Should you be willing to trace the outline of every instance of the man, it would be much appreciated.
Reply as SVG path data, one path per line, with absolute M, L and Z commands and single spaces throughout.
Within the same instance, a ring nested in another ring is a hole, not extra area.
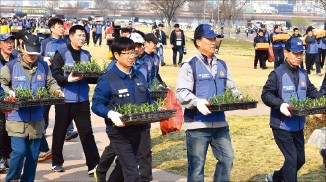
M 265 56 L 268 54 L 268 50 L 257 50 L 256 44 L 259 43 L 268 43 L 263 35 L 263 30 L 260 29 L 258 32 L 258 36 L 255 37 L 254 40 L 255 55 L 254 62 L 254 69 L 257 69 L 257 64 L 259 59 L 260 68 L 265 69 L 267 69 L 266 62 L 267 57 Z
M 163 30 L 164 25 L 162 24 L 158 24 L 158 30 L 155 31 L 155 36 L 159 39 L 159 43 L 157 44 L 156 53 L 157 54 L 159 54 L 161 63 L 161 66 L 165 66 L 167 64 L 164 62 L 163 47 L 164 46 L 166 46 L 166 35 L 164 31 Z
M 184 52 L 185 42 L 185 38 L 183 30 L 181 30 L 179 24 L 175 24 L 174 26 L 175 30 L 172 31 L 170 37 L 170 44 L 173 51 L 173 64 L 176 68 L 177 64 L 176 62 L 177 52 L 179 52 L 179 58 L 178 65 L 181 66 L 182 61 Z
M 272 130 L 275 141 L 284 156 L 285 160 L 281 169 L 276 171 L 272 174 L 268 174 L 266 177 L 266 181 L 272 182 L 270 181 L 279 182 L 277 181 L 293 182 L 297 182 L 297 171 L 305 164 L 304 139 L 304 134 L 303 132 L 305 120 L 305 116 L 292 116 L 289 110 L 290 106 L 290 98 L 293 97 L 297 100 L 303 100 L 307 98 L 318 98 L 322 96 L 310 81 L 307 72 L 299 67 L 299 66 L 303 59 L 303 52 L 304 50 L 301 39 L 294 37 L 292 37 L 286 41 L 285 46 L 284 54 L 286 58 L 285 62 L 271 72 L 265 85 L 264 85 L 261 97 L 263 101 L 267 106 L 271 107 L 270 126 Z
M 125 27 L 121 29 L 121 35 L 119 36 L 124 37 L 128 37 L 132 32 L 130 28 L 129 27 Z
M 6 123 L 6 118 L 5 114 L 1 112 L 0 115 L 0 173 L 2 173 L 9 169 L 9 162 L 11 150 L 11 146 L 10 137 L 9 137 L 5 127 Z M 14 50 L 14 43 L 15 37 L 10 34 L 0 34 L 0 69 L 3 67 L 10 61 L 17 58 L 17 54 L 12 54 Z M 2 93 L 4 92 L 2 88 L 0 86 L 0 92 Z
M 318 49 L 318 43 L 316 37 L 316 35 L 313 35 L 313 29 L 312 27 L 308 27 L 306 31 L 307 36 L 305 40 L 306 44 L 306 69 L 308 74 L 312 73 L 310 71 L 314 62 L 316 65 L 316 73 L 318 76 L 322 76 L 321 69 L 319 68 L 321 68 Z
M 69 20 L 70 19 L 66 19 L 66 20 L 63 27 L 64 29 L 64 36 L 67 41 L 69 41 L 69 31 L 72 26 L 72 25 Z
M 135 60 L 134 43 L 131 39 L 124 37 L 120 37 L 113 42 L 112 49 L 116 62 L 111 69 L 100 78 L 94 92 L 92 110 L 96 114 L 104 118 L 105 118 L 106 130 L 110 140 L 110 144 L 116 153 L 122 168 L 124 181 L 140 181 L 140 171 L 138 162 L 136 159 L 136 155 L 140 145 L 141 135 L 144 125 L 124 126 L 123 122 L 120 119 L 121 114 L 113 110 L 117 104 L 123 105 L 130 103 L 138 105 L 145 103 L 153 104 L 153 101 L 150 97 L 146 81 L 141 73 L 132 67 Z M 119 92 L 123 95 L 122 97 L 119 97 Z M 120 91 L 124 90 L 124 92 L 120 92 Z
M 83 20 L 83 25 L 86 31 L 86 45 L 89 46 L 90 38 L 90 33 L 92 29 L 92 24 L 88 23 L 90 22 L 86 20 Z
M 72 21 L 72 26 L 77 25 L 78 25 L 78 22 L 76 17 L 74 17 Z
M 102 40 L 103 31 L 102 28 L 103 27 L 101 21 L 97 21 L 94 27 L 96 30 L 96 31 L 92 33 L 95 33 L 95 40 L 94 45 L 95 47 L 97 42 L 99 39 L 99 46 L 101 46 Z
M 319 53 L 320 57 L 319 60 L 320 58 L 320 63 L 321 69 L 323 69 L 325 61 L 326 53 L 326 34 L 324 37 L 317 39 L 318 43 Z
M 273 39 L 275 38 L 277 34 L 282 34 L 282 32 L 280 32 L 280 27 L 277 25 L 275 25 L 273 34 L 271 32 L 270 39 L 272 44 L 275 59 L 274 62 L 274 69 L 275 69 L 284 62 L 284 54 L 283 47 L 284 41 L 280 41 Z
M 233 162 L 234 154 L 231 141 L 228 124 L 226 120 L 224 112 L 212 112 L 205 106 L 209 104 L 207 100 L 217 95 L 223 94 L 227 88 L 231 88 L 234 97 L 239 97 L 239 92 L 235 87 L 230 73 L 225 62 L 216 58 L 214 54 L 217 34 L 213 31 L 213 27 L 208 24 L 201 24 L 195 29 L 194 38 L 194 45 L 198 50 L 195 56 L 193 56 L 189 62 L 185 62 L 182 66 L 179 73 L 176 90 L 176 96 L 181 105 L 185 107 L 184 117 L 186 133 L 186 137 L 188 164 L 188 181 L 204 181 L 204 167 L 207 150 L 210 144 L 214 155 L 218 161 L 215 171 L 214 177 L 214 181 L 230 181 L 230 174 Z
M 88 83 L 95 84 L 97 80 L 93 80 L 80 77 L 75 77 L 72 72 L 68 75 L 65 75 L 62 68 L 64 65 L 71 67 L 76 63 L 81 62 L 90 62 L 91 56 L 88 51 L 81 49 L 85 42 L 86 31 L 84 27 L 80 25 L 75 25 L 69 29 L 69 37 L 72 43 L 58 50 L 53 59 L 53 76 L 61 87 L 66 96 L 66 104 L 62 105 L 55 105 L 55 123 L 53 131 L 52 152 L 53 156 L 52 161 L 52 170 L 56 172 L 62 172 L 65 170 L 62 166 L 64 162 L 62 152 L 66 131 L 72 120 L 74 120 L 77 128 L 86 158 L 86 164 L 88 167 L 88 175 L 92 176 L 95 168 L 99 161 L 99 156 L 97 147 L 95 142 L 91 124 L 90 115 L 89 90 Z
M 10 161 L 10 167 L 6 177 L 6 181 L 34 181 L 36 171 L 40 140 L 44 128 L 43 111 L 43 106 L 36 106 L 34 107 L 26 107 L 13 111 L 8 115 L 8 119 L 6 123 L 6 129 L 11 139 L 12 149 L 12 153 Z M 39 59 L 40 49 L 40 43 L 38 37 L 35 35 L 28 34 L 23 37 L 23 46 L 21 46 L 22 55 L 6 64 L 5 66 L 1 68 L 1 72 L 0 77 L 1 85 L 5 92 L 9 94 L 9 96 L 15 98 L 15 90 L 18 88 L 31 89 L 34 96 L 39 88 L 44 87 L 50 92 L 54 92 L 58 95 L 64 96 L 55 80 L 53 79 L 47 63 Z M 23 174 L 21 175 L 23 164 L 24 166 Z
M 10 33 L 10 30 L 9 25 L 6 21 L 5 17 L 1 17 L 0 28 L 0 34 L 3 34 Z

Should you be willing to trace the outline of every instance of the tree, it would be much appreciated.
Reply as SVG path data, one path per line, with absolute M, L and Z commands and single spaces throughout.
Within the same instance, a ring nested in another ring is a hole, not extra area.
M 192 12 L 195 16 L 198 22 L 198 24 L 200 24 L 200 20 L 205 16 L 206 12 L 204 12 L 205 10 L 205 6 L 207 6 L 207 0 L 189 0 L 189 5 L 188 3 L 189 11 L 190 12 Z
M 70 3 L 69 2 L 68 7 L 60 7 L 60 9 L 61 13 L 65 15 L 76 16 L 77 12 L 80 11 L 81 7 L 80 9 L 80 5 L 78 1 L 75 3 Z
M 54 0 L 50 1 L 46 1 L 44 4 L 45 9 L 46 8 L 50 15 L 53 14 L 55 14 L 55 9 L 58 5 L 58 1 L 52 1 Z
M 301 31 L 307 29 L 305 28 L 312 24 L 312 22 L 306 18 L 304 17 L 295 17 L 291 19 L 291 24 L 293 27 L 297 27 L 300 31 L 301 29 Z
M 96 8 L 97 10 L 98 8 L 99 12 L 100 16 L 106 17 L 105 16 L 107 15 L 110 4 L 111 3 L 107 0 L 95 0 Z
M 180 7 L 184 5 L 184 3 L 188 0 L 148 0 L 148 4 L 150 8 L 150 10 L 154 11 L 157 14 L 163 16 L 166 20 L 168 24 L 169 27 L 171 27 L 171 22 L 174 17 L 175 19 L 175 16 Z
M 213 14 L 215 21 L 218 22 L 218 20 L 223 28 L 225 24 L 226 25 L 227 25 L 229 29 L 229 37 L 230 37 L 232 21 L 236 19 L 242 12 L 242 10 L 246 3 L 246 1 L 242 0 L 222 0 L 222 2 L 216 5 L 216 6 L 214 9 L 215 14 Z
M 128 11 L 130 11 L 130 15 L 131 17 L 135 17 L 136 10 L 140 9 L 138 8 L 140 3 L 139 0 L 128 0 L 128 6 L 129 4 L 128 8 L 129 7 Z

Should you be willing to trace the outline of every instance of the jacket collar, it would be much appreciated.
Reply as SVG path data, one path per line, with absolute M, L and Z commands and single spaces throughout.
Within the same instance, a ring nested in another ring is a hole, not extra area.
M 208 57 L 202 54 L 198 51 L 197 51 L 196 55 L 205 65 L 209 65 L 207 58 Z M 210 65 L 211 67 L 213 65 L 213 61 L 214 63 L 217 59 L 215 55 L 216 54 L 213 54 L 212 59 L 211 63 L 210 61 Z
M 112 68 L 113 70 L 120 78 L 125 79 L 126 77 L 130 77 L 131 78 L 135 76 L 136 74 L 135 75 L 135 70 L 132 66 L 131 69 L 131 70 L 130 74 L 127 74 L 122 71 L 118 68 L 116 64 L 114 64 L 114 66 Z

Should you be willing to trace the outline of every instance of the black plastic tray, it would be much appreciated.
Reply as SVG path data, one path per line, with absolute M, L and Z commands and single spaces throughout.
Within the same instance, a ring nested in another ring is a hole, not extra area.
M 325 107 L 320 107 L 308 108 L 304 108 L 300 109 L 294 108 L 289 109 L 290 113 L 297 116 L 311 115 L 314 114 L 321 114 L 326 112 L 326 107 L 324 106 Z
M 165 120 L 174 116 L 176 112 L 176 110 L 163 110 L 161 111 L 153 112 L 149 112 L 139 113 L 127 115 L 122 116 L 121 119 L 127 126 L 130 125 L 137 125 L 151 123 L 158 122 L 162 120 Z
M 207 107 L 211 111 L 229 111 L 234 110 L 245 109 L 256 108 L 258 103 L 257 101 L 252 101 L 250 102 L 243 102 L 229 103 L 217 104 L 213 104 Z
M 168 90 L 162 89 L 164 90 L 156 91 L 150 91 L 150 94 L 151 98 L 156 99 L 162 98 L 166 98 L 167 96 Z
M 74 72 L 73 76 L 77 76 L 79 77 L 81 76 L 87 78 L 87 77 L 90 78 L 97 78 L 101 77 L 104 73 L 105 72 L 91 72 L 87 71 L 83 72 L 75 71 Z M 68 76 L 71 72 L 72 71 L 65 71 L 65 72 Z
M 20 104 L 16 102 L 4 101 L 0 101 L 0 110 L 15 110 L 19 109 Z
M 37 106 L 54 105 L 61 104 L 65 104 L 65 98 L 48 98 L 44 99 L 40 99 L 28 100 L 21 99 L 17 101 L 20 107 L 26 107 Z

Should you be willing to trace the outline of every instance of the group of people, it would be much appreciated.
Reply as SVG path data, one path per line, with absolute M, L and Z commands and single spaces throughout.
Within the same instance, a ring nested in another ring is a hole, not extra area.
M 113 59 L 102 76 L 98 79 L 79 77 L 63 72 L 63 66 L 73 67 L 74 63 L 91 62 L 91 54 L 82 48 L 86 42 L 87 32 L 85 26 L 75 25 L 69 28 L 69 42 L 64 36 L 64 22 L 59 18 L 53 17 L 47 22 L 52 34 L 48 38 L 40 42 L 38 37 L 25 30 L 20 31 L 17 37 L 10 34 L 0 34 L 0 51 L 1 69 L 0 73 L 1 93 L 15 99 L 15 89 L 20 88 L 30 89 L 35 95 L 38 88 L 44 87 L 49 91 L 65 97 L 65 104 L 55 106 L 55 119 L 51 151 L 48 146 L 44 132 L 48 124 L 49 107 L 27 107 L 12 111 L 4 111 L 0 118 L 0 153 L 7 171 L 6 181 L 31 181 L 35 179 L 36 167 L 42 151 L 45 155 L 44 161 L 52 158 L 52 170 L 56 172 L 64 172 L 63 146 L 69 127 L 74 120 L 85 155 L 89 176 L 94 175 L 97 181 L 106 181 L 106 173 L 115 159 L 116 165 L 108 181 L 152 181 L 152 157 L 150 132 L 151 124 L 146 124 L 125 126 L 121 118 L 122 114 L 114 110 L 117 105 L 134 104 L 139 105 L 145 103 L 156 105 L 149 93 L 149 88 L 153 87 L 155 83 L 164 84 L 159 72 L 159 65 L 163 66 L 162 57 L 157 54 L 165 43 L 162 27 L 152 33 L 145 34 L 138 30 L 122 31 L 120 36 L 115 37 L 110 46 Z M 216 57 L 215 52 L 217 35 L 210 24 L 201 24 L 195 29 L 193 42 L 197 52 L 185 63 L 178 62 L 181 66 L 177 81 L 176 98 L 185 109 L 184 116 L 188 165 L 188 181 L 204 181 L 204 168 L 208 146 L 212 147 L 214 157 L 218 160 L 214 174 L 214 181 L 229 181 L 234 157 L 229 127 L 224 112 L 215 112 L 208 109 L 208 99 L 224 93 L 227 88 L 231 89 L 233 97 L 244 98 L 236 88 L 226 62 Z M 270 125 L 272 129 L 275 141 L 286 159 L 282 168 L 266 176 L 266 181 L 297 181 L 297 172 L 305 162 L 304 153 L 304 137 L 303 133 L 305 117 L 292 116 L 289 110 L 289 101 L 292 94 L 297 100 L 308 98 L 321 98 L 326 92 L 323 88 L 319 93 L 309 80 L 308 72 L 300 67 L 303 57 L 304 47 L 300 38 L 293 36 L 281 46 L 285 57 L 270 74 L 261 94 L 263 102 L 271 108 Z M 100 156 L 95 142 L 90 117 L 91 111 L 104 119 L 110 143 Z M 185 45 L 184 35 L 177 23 L 170 39 L 174 51 L 181 53 Z M 96 84 L 90 109 L 88 84 Z M 13 48 L 15 38 L 20 43 L 17 51 Z M 261 31 L 264 40 L 272 38 Z M 173 65 L 177 64 L 175 59 Z
M 298 27 L 293 29 L 293 33 L 290 37 L 304 37 L 303 41 L 305 49 L 305 64 L 307 73 L 311 75 L 311 70 L 315 70 L 313 67 L 314 63 L 316 66 L 316 73 L 319 77 L 323 75 L 321 71 L 324 65 L 326 53 L 326 35 L 317 38 L 314 32 L 314 27 L 310 26 L 306 29 L 306 33 L 302 36 L 300 35 Z M 269 35 L 268 31 L 266 30 L 265 25 L 262 24 L 259 30 L 257 35 L 254 39 L 255 54 L 254 63 L 254 69 L 257 69 L 258 61 L 261 69 L 267 69 L 266 62 L 268 55 L 268 50 L 257 50 L 257 43 L 268 43 L 272 47 L 274 55 L 274 69 L 275 69 L 284 62 L 284 54 L 285 44 L 286 40 L 279 40 L 275 38 L 279 34 L 288 34 L 285 27 L 282 32 L 279 25 L 276 25 L 273 32 Z M 304 64 L 302 61 L 299 67 L 304 68 Z

